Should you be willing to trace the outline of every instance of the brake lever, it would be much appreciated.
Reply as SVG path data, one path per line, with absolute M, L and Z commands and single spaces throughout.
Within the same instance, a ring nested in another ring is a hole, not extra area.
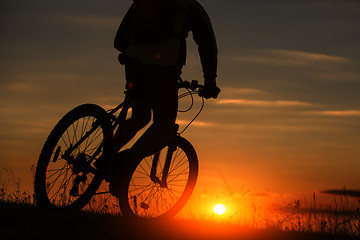
M 197 80 L 192 80 L 192 81 L 189 87 L 192 91 L 193 91 L 197 90 L 195 89 L 198 88 L 199 85 Z

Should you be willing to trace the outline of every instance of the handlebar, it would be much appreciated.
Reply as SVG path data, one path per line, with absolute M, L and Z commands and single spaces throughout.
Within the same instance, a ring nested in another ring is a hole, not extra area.
M 197 80 L 193 80 L 190 82 L 185 80 L 185 81 L 180 77 L 179 76 L 178 83 L 178 88 L 184 88 L 188 91 L 187 92 L 179 95 L 178 98 L 180 99 L 189 95 L 191 99 L 191 103 L 189 107 L 185 110 L 179 110 L 178 108 L 178 112 L 188 112 L 193 107 L 194 103 L 193 94 L 196 94 L 201 97 L 202 101 L 201 107 L 197 113 L 190 122 L 186 125 L 182 131 L 178 132 L 178 134 L 182 134 L 191 124 L 198 116 L 201 112 L 204 106 L 204 98 L 205 97 L 201 96 L 201 92 L 204 86 L 200 84 Z
M 185 80 L 185 81 L 181 79 L 181 78 L 180 76 L 178 83 L 178 87 L 180 88 L 184 88 L 192 91 L 201 90 L 204 86 L 197 81 L 198 80 L 193 80 L 190 82 Z

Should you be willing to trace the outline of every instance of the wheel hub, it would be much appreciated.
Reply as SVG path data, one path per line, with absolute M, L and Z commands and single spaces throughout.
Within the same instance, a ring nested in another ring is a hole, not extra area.
M 87 161 L 87 155 L 85 153 L 81 153 L 75 157 L 73 162 L 72 165 L 71 163 L 74 174 L 78 175 L 79 173 L 84 172 L 82 173 L 86 174 L 88 173 L 89 163 Z

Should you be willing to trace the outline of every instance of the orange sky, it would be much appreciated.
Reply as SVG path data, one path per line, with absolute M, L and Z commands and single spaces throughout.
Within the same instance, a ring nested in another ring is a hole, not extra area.
M 225 195 L 240 196 L 247 191 L 249 195 L 266 197 L 299 196 L 316 191 L 345 188 L 360 190 L 360 146 L 360 44 L 360 4 L 355 1 L 322 1 L 315 3 L 308 1 L 292 1 L 288 3 L 261 1 L 252 2 L 232 0 L 222 1 L 201 1 L 211 17 L 217 37 L 219 52 L 219 85 L 222 89 L 220 99 L 207 101 L 203 113 L 184 135 L 192 142 L 198 152 L 200 163 L 199 181 L 196 190 L 198 194 L 218 196 Z M 123 68 L 116 61 L 117 52 L 112 47 L 113 38 L 119 23 L 131 1 L 83 1 L 56 3 L 38 0 L 28 5 L 25 0 L 21 9 L 11 1 L 2 4 L 0 49 L 2 53 L 0 57 L 0 167 L 13 170 L 22 180 L 23 187 L 31 190 L 32 182 L 30 167 L 34 165 L 48 134 L 61 116 L 77 105 L 88 102 L 104 106 L 115 105 L 121 101 L 124 83 Z M 187 63 L 182 76 L 186 79 L 201 79 L 202 74 L 196 50 L 190 36 Z M 179 115 L 179 122 L 186 120 L 188 116 Z M 6 174 L 2 173 L 1 178 L 6 178 Z

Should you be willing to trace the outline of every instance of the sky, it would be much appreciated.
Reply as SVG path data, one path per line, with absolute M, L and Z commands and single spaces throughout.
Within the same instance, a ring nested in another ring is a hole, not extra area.
M 257 196 L 261 198 L 292 196 L 343 188 L 360 190 L 360 146 L 360 2 L 347 0 L 294 0 L 290 1 L 248 0 L 199 0 L 210 16 L 216 36 L 219 51 L 218 84 L 222 91 L 218 99 L 206 101 L 205 108 L 195 123 L 183 134 L 195 147 L 199 156 L 200 168 L 197 192 L 201 195 Z M 117 61 L 117 52 L 113 47 L 113 40 L 118 26 L 132 1 L 124 0 L 97 1 L 93 0 L 17 0 L 1 0 L 0 8 L 0 168 L 12 170 L 22 181 L 23 187 L 32 189 L 32 175 L 31 166 L 35 165 L 46 137 L 59 119 L 72 108 L 83 103 L 96 103 L 106 108 L 118 104 L 123 99 L 124 79 L 124 69 Z M 190 36 L 188 40 L 188 60 L 183 72 L 183 79 L 203 79 L 196 46 Z M 189 120 L 189 116 L 178 115 L 179 123 Z M 7 178 L 3 171 L 1 179 Z

